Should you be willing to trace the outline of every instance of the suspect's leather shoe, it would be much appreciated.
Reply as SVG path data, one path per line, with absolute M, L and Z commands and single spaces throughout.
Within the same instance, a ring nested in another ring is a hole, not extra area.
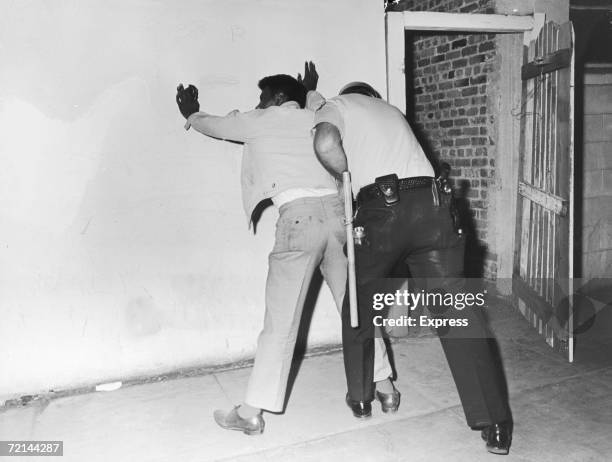
M 253 417 L 247 418 L 242 418 L 238 413 L 239 406 L 235 406 L 232 410 L 228 411 L 216 410 L 214 413 L 214 419 L 218 425 L 225 429 L 241 431 L 248 435 L 254 435 L 263 433 L 265 425 L 263 417 L 259 414 Z
M 360 401 L 351 400 L 348 394 L 346 396 L 346 401 L 347 405 L 352 409 L 353 415 L 357 418 L 368 418 L 372 416 L 371 412 L 372 408 L 370 402 Z
M 484 428 L 481 433 L 482 438 L 486 443 L 486 448 L 488 452 L 503 455 L 508 455 L 512 437 L 512 425 L 508 423 L 501 423 L 499 424 L 494 424 Z
M 394 391 L 391 393 L 383 393 L 376 390 L 375 396 L 378 401 L 380 401 L 382 410 L 385 413 L 392 413 L 397 412 L 400 404 L 400 393 L 394 387 Z

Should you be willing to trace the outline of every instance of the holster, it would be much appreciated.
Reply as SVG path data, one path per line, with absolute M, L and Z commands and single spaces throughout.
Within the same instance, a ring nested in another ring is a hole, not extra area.
M 397 174 L 391 174 L 375 178 L 375 183 L 382 194 L 385 201 L 385 205 L 391 206 L 399 202 L 400 198 L 399 191 L 399 180 Z
M 439 206 L 443 206 L 448 207 L 455 230 L 459 234 L 463 234 L 460 221 L 460 216 L 452 186 L 449 179 L 450 165 L 445 162 L 442 166 L 440 175 L 436 179 L 433 186 L 436 191 L 434 193 L 434 203 Z

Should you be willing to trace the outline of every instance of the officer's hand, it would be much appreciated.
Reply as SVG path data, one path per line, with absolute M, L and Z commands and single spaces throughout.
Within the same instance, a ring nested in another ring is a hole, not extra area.
M 312 91 L 316 90 L 319 77 L 316 71 L 315 64 L 311 61 L 306 61 L 305 64 L 304 74 L 303 79 L 301 74 L 299 73 L 297 77 L 298 82 L 303 84 L 307 91 Z
M 182 83 L 177 86 L 176 102 L 178 106 L 181 113 L 186 119 L 192 114 L 199 111 L 200 108 L 198 100 L 198 90 L 195 86 L 190 84 L 185 90 Z

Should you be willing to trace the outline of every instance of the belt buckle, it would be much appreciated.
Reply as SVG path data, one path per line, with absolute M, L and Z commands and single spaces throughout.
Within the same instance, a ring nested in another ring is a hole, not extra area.
M 385 205 L 389 206 L 393 205 L 400 201 L 399 190 L 399 180 L 397 174 L 391 174 L 375 178 L 375 183 L 379 191 L 381 192 L 385 202 Z

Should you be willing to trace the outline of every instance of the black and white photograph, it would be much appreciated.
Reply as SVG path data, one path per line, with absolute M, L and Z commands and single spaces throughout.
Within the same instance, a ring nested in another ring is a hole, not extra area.
M 608 461 L 612 453 L 612 0 L 0 0 L 0 460 L 91 462 L 346 462 Z

